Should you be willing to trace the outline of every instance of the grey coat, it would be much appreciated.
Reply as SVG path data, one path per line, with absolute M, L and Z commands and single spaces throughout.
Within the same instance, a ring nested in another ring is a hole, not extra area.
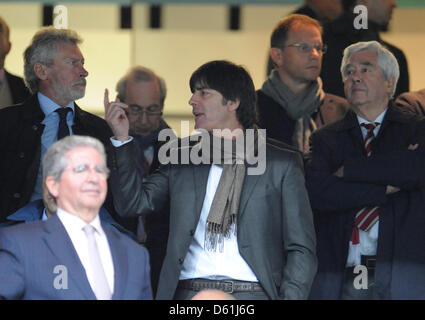
M 241 255 L 251 268 L 268 295 L 272 299 L 307 299 L 317 269 L 315 233 L 310 205 L 304 183 L 303 161 L 298 153 L 267 144 L 267 163 L 265 172 L 261 175 L 246 175 L 241 196 L 237 226 L 237 236 L 239 251 Z M 156 299 L 173 299 L 185 257 L 188 251 L 198 223 L 205 195 L 210 165 L 179 164 L 162 166 L 143 183 L 134 167 L 132 152 L 135 145 L 131 142 L 116 149 L 117 165 L 112 171 L 111 175 L 115 205 L 118 212 L 123 215 L 128 215 L 133 213 L 144 214 L 159 212 L 164 205 L 170 204 L 170 230 L 167 251 L 161 272 Z

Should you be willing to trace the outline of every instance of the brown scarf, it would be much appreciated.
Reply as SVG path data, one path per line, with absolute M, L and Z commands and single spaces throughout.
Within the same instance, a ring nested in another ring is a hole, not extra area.
M 229 238 L 232 225 L 234 224 L 235 235 L 236 233 L 236 225 L 241 193 L 246 171 L 246 154 L 245 149 L 254 147 L 254 153 L 258 148 L 258 133 L 256 129 L 255 133 L 254 146 L 247 145 L 246 140 L 243 149 L 237 147 L 242 147 L 242 143 L 244 139 L 231 140 L 232 149 L 231 152 L 225 147 L 229 140 L 210 135 L 210 158 L 214 164 L 221 166 L 223 169 L 221 176 L 207 219 L 204 243 L 204 247 L 210 251 L 216 251 L 218 244 L 220 253 L 224 248 L 224 238 Z

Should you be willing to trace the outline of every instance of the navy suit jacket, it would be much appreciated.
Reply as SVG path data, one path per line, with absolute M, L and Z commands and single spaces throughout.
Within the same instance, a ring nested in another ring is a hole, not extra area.
M 43 299 L 89 300 L 96 299 L 87 278 L 85 270 L 71 241 L 63 225 L 58 217 L 54 215 L 49 220 L 21 224 L 7 228 L 0 229 L 0 299 L 29 299 L 34 300 Z M 149 259 L 147 250 L 132 240 L 102 224 L 109 243 L 114 266 L 114 289 L 112 299 L 152 299 L 149 271 Z
M 43 214 L 45 206 L 42 199 L 38 199 L 30 202 L 25 206 L 21 208 L 14 213 L 7 217 L 7 222 L 0 223 L 0 228 L 12 226 L 20 223 L 38 221 L 42 219 Z M 101 206 L 99 213 L 99 217 L 102 223 L 114 230 L 125 234 L 137 242 L 135 235 L 117 223 L 105 208 Z
M 425 217 L 425 120 L 390 103 L 377 137 L 372 142 L 372 156 L 366 157 L 361 130 L 354 112 L 350 110 L 343 119 L 317 130 L 311 137 L 311 156 L 306 165 L 306 182 L 314 214 L 317 239 L 318 270 L 311 292 L 311 299 L 340 299 L 345 266 L 347 260 L 349 241 L 353 227 L 356 212 L 366 206 L 379 206 L 380 208 L 374 299 L 425 299 Z M 387 185 L 397 186 L 400 191 L 390 195 L 385 194 Z M 344 178 L 338 178 L 333 173 L 344 165 Z M 420 144 L 416 151 L 407 151 L 410 144 Z

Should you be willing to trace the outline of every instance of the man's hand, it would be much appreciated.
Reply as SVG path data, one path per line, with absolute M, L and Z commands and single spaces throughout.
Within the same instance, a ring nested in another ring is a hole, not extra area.
M 413 144 L 415 145 L 410 144 L 408 147 L 408 150 L 412 151 L 417 149 L 419 146 L 419 144 Z
M 388 185 L 386 189 L 386 194 L 388 195 L 393 194 L 400 191 L 400 188 L 394 186 Z M 419 144 L 411 144 L 408 146 L 408 150 L 411 151 L 412 151 L 416 150 L 419 146 Z
M 341 166 L 337 171 L 332 174 L 336 176 L 338 176 L 336 177 L 343 178 L 344 176 L 344 166 Z
M 104 99 L 105 115 L 105 119 L 114 134 L 114 138 L 120 141 L 127 141 L 129 138 L 129 121 L 125 113 L 125 109 L 129 107 L 124 103 L 120 102 L 118 96 L 115 101 L 109 102 L 109 94 L 108 89 L 105 89 Z
M 386 195 L 389 195 L 397 192 L 400 191 L 400 188 L 394 186 L 388 185 L 386 189 Z

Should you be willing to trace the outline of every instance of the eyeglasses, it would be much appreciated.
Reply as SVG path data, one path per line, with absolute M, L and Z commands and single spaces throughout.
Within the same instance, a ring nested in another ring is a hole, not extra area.
M 136 105 L 130 105 L 128 109 L 126 111 L 129 115 L 136 116 L 143 116 L 144 113 L 146 113 L 146 115 L 152 117 L 156 116 L 160 116 L 163 114 L 160 110 L 158 106 L 150 106 L 146 108 Z
M 78 165 L 72 169 L 73 172 L 79 175 L 85 175 L 89 173 L 92 170 L 89 165 L 85 164 L 80 164 L 82 165 Z M 104 177 L 108 177 L 109 173 L 109 169 L 106 167 L 102 165 L 97 165 L 93 168 L 96 173 Z
M 297 43 L 286 45 L 286 47 L 296 47 L 299 52 L 302 53 L 308 53 L 312 52 L 313 48 L 316 49 L 317 52 L 321 54 L 325 54 L 327 50 L 327 45 L 324 44 L 312 45 L 311 44 L 302 42 L 303 43 Z

